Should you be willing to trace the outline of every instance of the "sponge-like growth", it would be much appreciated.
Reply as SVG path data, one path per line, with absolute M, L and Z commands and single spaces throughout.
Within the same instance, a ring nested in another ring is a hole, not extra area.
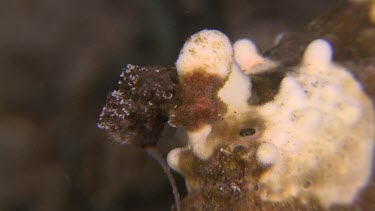
M 211 186 L 205 198 L 226 196 L 233 193 L 234 199 L 240 191 L 248 197 L 258 194 L 255 198 L 260 198 L 266 203 L 284 202 L 294 200 L 305 202 L 319 201 L 320 206 L 327 208 L 335 204 L 350 204 L 363 187 L 367 185 L 372 165 L 375 131 L 374 123 L 375 117 L 372 103 L 363 91 L 361 86 L 346 68 L 333 62 L 331 45 L 325 40 L 314 40 L 306 49 L 300 65 L 291 68 L 278 75 L 280 83 L 272 97 L 262 104 L 254 104 L 250 102 L 253 96 L 252 89 L 268 76 L 272 77 L 272 71 L 262 65 L 268 63 L 277 64 L 258 55 L 254 45 L 248 40 L 241 40 L 234 44 L 234 57 L 229 43 L 215 49 L 214 40 L 227 40 L 224 34 L 214 31 L 203 31 L 189 39 L 181 52 L 177 65 L 180 76 L 199 69 L 210 75 L 217 75 L 226 79 L 218 80 L 224 84 L 211 89 L 210 83 L 200 83 L 198 95 L 185 95 L 192 101 L 182 100 L 191 106 L 172 115 L 186 116 L 190 113 L 198 113 L 211 104 L 203 103 L 202 99 L 212 98 L 216 102 L 222 102 L 227 108 L 207 115 L 214 118 L 193 118 L 184 120 L 202 122 L 198 128 L 190 129 L 184 125 L 178 125 L 187 129 L 188 146 L 179 150 L 173 150 L 168 157 L 168 161 L 174 169 L 183 173 L 186 177 L 188 189 L 205 195 L 204 187 Z M 211 183 L 206 177 L 219 177 L 224 174 L 223 178 L 235 178 L 221 181 L 220 186 L 215 182 Z M 224 157 L 235 157 L 233 164 L 227 160 L 215 160 L 216 165 L 210 165 L 212 159 L 220 159 Z M 230 170 L 241 168 L 246 174 L 239 173 L 229 174 Z M 257 183 L 257 193 L 252 192 L 255 183 Z M 227 186 L 234 187 L 232 191 L 225 191 Z M 262 90 L 257 90 L 257 95 L 262 95 Z M 253 132 L 244 134 L 244 130 Z M 271 82 L 275 80 L 264 80 Z
M 263 57 L 259 54 L 257 49 L 255 45 L 251 40 L 247 39 L 241 39 L 237 41 L 236 41 L 233 46 L 234 54 L 234 59 L 241 69 L 243 71 L 247 74 L 252 74 L 259 73 L 276 66 L 276 63 L 268 59 Z
M 257 159 L 257 160 L 260 164 L 264 166 L 268 166 L 273 164 L 276 163 L 277 160 L 279 156 L 278 153 L 279 153 L 277 149 L 273 144 L 269 143 L 262 143 L 258 148 L 256 153 Z
M 305 51 L 303 59 L 303 65 L 307 67 L 311 66 L 310 67 L 309 69 L 313 69 L 313 67 L 323 67 L 324 69 L 328 69 L 330 68 L 325 68 L 326 66 L 331 64 L 332 55 L 332 51 L 330 45 L 325 40 L 319 39 L 318 40 L 314 40 L 308 47 Z
M 229 74 L 233 63 L 233 52 L 231 44 L 228 38 L 221 32 L 214 30 L 202 30 L 192 36 L 187 40 L 182 49 L 176 63 L 177 70 L 180 81 L 180 85 L 179 98 L 181 99 L 170 112 L 170 119 L 169 123 L 173 126 L 183 127 L 187 130 L 188 141 L 189 145 L 196 155 L 202 159 L 208 158 L 212 153 L 214 149 L 211 144 L 207 144 L 209 135 L 211 131 L 211 124 L 218 120 L 224 114 L 226 107 L 223 102 L 219 99 L 218 94 Z
M 238 63 L 242 70 L 249 70 L 256 65 L 263 62 L 263 57 L 258 54 L 257 49 L 255 45 L 251 40 L 245 39 L 239 39 L 241 40 L 236 41 L 233 46 L 234 52 L 234 58 L 237 63 Z
M 247 99 L 249 99 L 251 95 L 251 83 L 250 78 L 245 75 L 239 68 L 237 64 L 232 64 L 231 72 L 224 86 L 219 90 L 218 95 L 221 100 L 227 105 L 228 109 L 228 113 L 233 114 L 242 111 L 248 110 L 249 106 L 248 107 Z
M 371 168 L 372 153 L 374 142 L 374 114 L 371 102 L 363 92 L 359 84 L 346 69 L 333 63 L 331 59 L 332 51 L 329 43 L 323 40 L 315 40 L 307 48 L 304 55 L 302 65 L 283 79 L 279 93 L 274 100 L 256 109 L 266 121 L 265 128 L 260 139 L 265 140 L 276 147 L 280 156 L 277 163 L 260 177 L 260 181 L 264 186 L 264 199 L 280 201 L 297 195 L 301 198 L 316 197 L 324 207 L 328 207 L 334 204 L 350 204 L 360 189 L 367 184 Z M 303 185 L 307 180 L 311 184 L 307 190 Z
M 181 51 L 178 59 L 176 63 L 177 70 L 179 75 L 190 74 L 195 71 L 203 71 L 212 74 L 216 74 L 223 78 L 225 78 L 229 73 L 230 66 L 232 62 L 232 58 L 233 52 L 231 44 L 227 36 L 220 32 L 216 30 L 203 30 L 190 37 L 184 45 Z

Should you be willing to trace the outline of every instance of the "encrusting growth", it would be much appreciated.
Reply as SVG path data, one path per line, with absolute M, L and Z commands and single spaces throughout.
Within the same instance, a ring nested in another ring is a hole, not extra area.
M 373 74 L 373 45 L 371 32 L 374 28 L 374 1 L 366 7 L 370 1 L 350 1 L 349 6 L 345 6 L 325 18 L 318 19 L 310 25 L 306 32 L 299 36 L 285 36 L 277 40 L 277 46 L 268 52 L 269 59 L 261 54 L 250 39 L 240 39 L 232 45 L 226 34 L 215 30 L 203 30 L 191 36 L 184 45 L 176 62 L 176 68 L 154 66 L 145 68 L 129 65 L 122 74 L 119 89 L 110 93 L 100 116 L 98 127 L 107 131 L 112 138 L 119 143 L 140 146 L 161 164 L 171 182 L 175 196 L 177 209 L 188 210 L 319 210 L 345 208 L 351 210 L 369 201 L 368 190 L 373 197 L 374 178 L 370 181 L 374 157 L 375 117 L 373 105 L 368 95 L 374 96 L 372 80 L 366 76 Z M 186 140 L 186 146 L 174 149 L 168 153 L 167 164 L 155 147 L 166 123 L 177 129 L 177 135 Z M 178 192 L 168 165 L 185 177 L 188 194 L 180 204 Z M 354 27 L 334 27 L 343 18 L 353 24 L 358 20 L 360 24 Z M 363 10 L 365 15 L 351 16 Z M 335 63 L 333 59 L 333 45 L 335 49 Z M 371 211 L 372 205 L 365 207 Z
M 278 207 L 274 203 L 290 204 L 294 200 L 298 201 L 299 206 L 313 206 L 327 208 L 337 204 L 351 204 L 358 193 L 368 182 L 372 164 L 374 140 L 374 113 L 371 101 L 362 90 L 361 86 L 348 70 L 332 61 L 332 48 L 326 40 L 315 40 L 306 49 L 301 63 L 290 70 L 277 75 L 279 84 L 273 95 L 261 103 L 255 102 L 263 97 L 260 89 L 255 97 L 252 92 L 252 78 L 277 70 L 277 63 L 259 55 L 254 45 L 248 40 L 237 41 L 234 45 L 234 54 L 231 59 L 226 56 L 232 52 L 228 47 L 230 43 L 226 36 L 216 30 L 204 30 L 192 36 L 185 44 L 177 61 L 177 70 L 180 80 L 184 81 L 187 74 L 199 70 L 200 74 L 217 75 L 222 81 L 222 85 L 214 89 L 209 88 L 211 81 L 205 81 L 207 89 L 199 85 L 202 94 L 223 104 L 225 108 L 209 115 L 202 115 L 198 118 L 189 118 L 190 122 L 176 120 L 172 125 L 186 129 L 188 146 L 170 151 L 167 160 L 171 167 L 185 176 L 189 192 L 189 197 L 197 197 L 202 199 L 204 204 L 211 204 L 208 209 L 221 208 L 245 210 L 250 207 L 251 200 L 263 201 L 265 207 L 269 206 Z M 194 97 L 193 103 L 183 113 L 193 112 L 202 108 L 199 95 L 189 96 L 184 92 L 178 96 L 183 103 L 185 98 Z M 226 182 L 214 182 L 210 179 L 220 178 L 222 173 L 228 177 Z M 170 114 L 172 120 L 183 114 L 172 109 Z M 201 54 L 208 62 L 204 63 L 199 59 L 195 60 L 194 56 Z M 243 132 L 247 128 L 253 128 L 253 132 L 246 136 Z M 221 161 L 222 157 L 232 157 L 233 161 Z M 224 199 L 228 201 L 225 205 L 217 202 Z M 241 172 L 240 179 L 235 172 L 234 168 Z M 234 191 L 225 191 L 231 184 Z M 196 208 L 184 203 L 186 209 Z M 221 45 L 211 45 L 213 40 Z M 194 81 L 190 81 L 190 86 L 194 86 Z M 224 60 L 220 59 L 222 55 L 226 55 Z M 216 78 L 211 83 L 216 84 Z

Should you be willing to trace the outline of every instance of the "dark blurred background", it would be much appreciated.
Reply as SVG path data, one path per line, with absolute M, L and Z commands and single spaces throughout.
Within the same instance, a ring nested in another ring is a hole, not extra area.
M 129 63 L 138 65 L 173 64 L 185 40 L 192 34 L 205 28 L 222 30 L 233 40 L 244 37 L 252 38 L 262 50 L 272 47 L 275 35 L 285 32 L 301 31 L 312 18 L 325 12 L 337 4 L 339 0 L 247 0 L 189 0 L 141 0 L 137 1 L 123 0 L 36 0 L 30 1 L 15 0 L 1 2 L 0 13 L 0 211 L 109 210 L 169 210 L 174 199 L 167 179 L 160 167 L 139 148 L 121 146 L 111 142 L 105 133 L 96 128 L 97 119 L 108 92 L 116 88 L 122 67 Z M 174 141 L 173 129 L 167 128 L 160 144 L 164 155 L 179 144 Z M 183 179 L 177 175 L 181 191 L 185 194 Z

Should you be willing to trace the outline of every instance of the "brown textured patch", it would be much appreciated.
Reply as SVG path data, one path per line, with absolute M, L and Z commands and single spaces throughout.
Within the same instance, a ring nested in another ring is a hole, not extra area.
M 259 138 L 264 130 L 265 125 L 263 120 L 254 112 L 250 112 L 242 115 L 242 119 L 238 119 L 234 117 L 227 117 L 226 121 L 218 121 L 213 124 L 211 133 L 208 138 L 209 139 L 215 140 L 219 138 L 221 143 L 230 145 L 231 144 L 243 144 L 242 141 L 245 144 L 255 141 Z M 252 135 L 244 136 L 240 134 L 245 130 L 250 129 L 254 130 Z
M 229 152 L 227 148 L 222 148 L 222 150 L 217 150 L 211 158 L 205 161 L 198 158 L 191 153 L 184 154 L 181 158 L 180 163 L 183 163 L 181 171 L 184 173 L 189 184 L 192 184 L 193 191 L 199 192 L 200 198 L 203 202 L 202 206 L 231 208 L 239 200 L 244 197 L 244 193 L 247 192 L 249 181 L 244 181 L 247 177 L 246 175 L 253 172 L 252 170 L 247 168 L 247 163 L 243 158 L 242 160 L 243 155 L 247 153 L 247 149 L 233 151 L 233 153 L 226 153 Z M 194 197 L 194 194 L 189 194 L 188 198 Z M 194 205 L 187 205 L 193 208 Z M 257 168 L 255 164 L 253 167 Z
M 177 81 L 177 75 L 175 67 L 162 67 L 158 66 L 142 67 L 132 65 L 128 65 L 121 74 L 122 80 L 119 81 L 119 89 L 111 92 L 108 96 L 106 105 L 104 106 L 98 122 L 98 127 L 107 131 L 112 138 L 116 141 L 123 144 L 132 144 L 140 146 L 151 145 L 155 144 L 158 140 L 163 129 L 164 124 L 167 120 L 166 114 L 171 102 L 174 97 Z
M 206 73 L 202 70 L 196 70 L 191 74 L 182 76 L 180 82 L 180 90 L 177 98 L 178 100 L 170 113 L 170 120 L 171 124 L 183 126 L 190 130 L 194 130 L 198 129 L 203 125 L 207 123 L 210 124 L 219 119 L 221 115 L 225 113 L 226 107 L 224 103 L 217 96 L 219 90 L 224 84 L 224 79 L 216 75 Z
M 271 202 L 263 201 L 260 197 L 261 192 L 258 183 L 259 176 L 266 170 L 258 165 L 255 158 L 255 150 L 257 143 L 253 142 L 248 148 L 242 147 L 231 150 L 227 147 L 223 146 L 217 149 L 212 157 L 205 161 L 199 159 L 191 152 L 187 151 L 182 154 L 180 158 L 181 170 L 191 188 L 187 197 L 182 200 L 182 210 L 237 210 L 241 211 L 256 210 L 268 210 L 272 211 L 285 210 L 297 211 L 298 210 L 323 210 L 314 199 L 305 203 L 293 198 L 283 202 Z

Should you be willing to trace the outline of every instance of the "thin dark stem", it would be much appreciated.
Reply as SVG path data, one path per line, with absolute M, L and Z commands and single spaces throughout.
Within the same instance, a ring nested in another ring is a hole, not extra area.
M 166 161 L 163 156 L 160 152 L 157 147 L 153 146 L 147 146 L 149 147 L 144 147 L 145 151 L 155 160 L 158 162 L 163 169 L 168 178 L 170 183 L 172 187 L 176 205 L 177 209 L 177 211 L 181 211 L 181 204 L 180 197 L 177 185 L 173 175 Z

